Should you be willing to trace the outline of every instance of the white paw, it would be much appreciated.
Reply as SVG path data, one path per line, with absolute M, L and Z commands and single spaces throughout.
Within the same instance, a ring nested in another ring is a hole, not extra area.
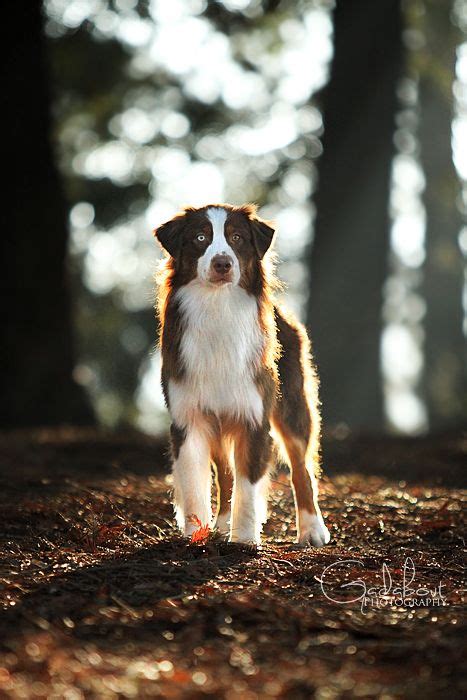
M 217 517 L 215 525 L 215 529 L 217 529 L 218 533 L 223 536 L 228 536 L 230 531 L 230 513 L 228 512 L 226 513 L 220 513 Z
M 321 547 L 330 541 L 330 533 L 324 523 L 321 513 L 313 514 L 303 510 L 299 510 L 298 516 L 299 528 L 298 543 L 303 546 L 310 544 L 316 547 Z
M 204 523 L 200 521 L 194 516 L 189 516 L 185 518 L 181 529 L 185 537 L 191 538 L 194 532 L 198 531 L 200 528 L 204 528 L 207 526 L 210 530 L 210 523 Z
M 183 535 L 186 537 L 191 538 L 192 534 L 198 529 L 199 529 L 199 525 L 189 522 L 185 522 L 185 523 L 182 529 Z
M 261 540 L 260 533 L 248 528 L 241 528 L 236 530 L 232 529 L 230 534 L 229 541 L 235 543 L 241 543 L 249 545 L 259 545 Z

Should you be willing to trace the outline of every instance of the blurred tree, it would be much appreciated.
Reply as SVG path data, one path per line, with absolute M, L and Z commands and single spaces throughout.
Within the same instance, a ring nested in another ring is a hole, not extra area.
M 344 422 L 354 429 L 382 430 L 384 424 L 380 356 L 382 290 L 386 278 L 389 241 L 388 207 L 395 112 L 397 107 L 396 84 L 400 74 L 402 53 L 402 20 L 400 0 L 337 0 L 334 16 L 334 55 L 329 83 L 322 92 L 324 128 L 323 153 L 319 162 L 319 183 L 315 201 L 317 211 L 314 243 L 309 252 L 312 275 L 307 321 L 309 325 L 322 384 L 321 394 L 325 424 L 332 425 Z
M 99 417 L 108 425 L 136 422 L 141 415 L 139 390 L 157 393 L 156 360 L 147 358 L 156 336 L 151 299 L 151 272 L 157 253 L 149 230 L 182 203 L 212 190 L 233 201 L 254 200 L 279 224 L 280 273 L 289 285 L 288 298 L 306 291 L 310 266 L 313 278 L 308 316 L 321 373 L 324 411 L 328 423 L 346 422 L 354 428 L 380 429 L 384 427 L 380 357 L 382 291 L 387 277 L 389 188 L 397 81 L 401 59 L 401 0 L 338 0 L 335 12 L 335 53 L 330 84 L 321 93 L 325 125 L 317 206 L 315 245 L 304 263 L 302 254 L 314 183 L 314 162 L 320 152 L 321 120 L 312 96 L 325 83 L 330 55 L 330 0 L 306 0 L 298 5 L 291 0 L 253 2 L 133 0 L 85 3 L 75 0 L 44 0 L 55 93 L 55 132 L 67 198 L 72 206 L 72 281 L 77 302 L 76 320 L 80 366 L 77 374 L 90 392 Z M 446 374 L 434 369 L 441 356 L 427 364 L 437 400 Z M 438 4 L 427 0 L 426 7 L 437 23 Z M 83 207 L 90 213 L 83 224 L 73 213 Z M 458 279 L 450 278 L 459 314 Z M 434 320 L 430 353 L 436 356 L 436 326 Z M 427 276 L 427 296 L 437 294 Z M 422 0 L 411 0 L 404 8 L 424 5 Z M 449 100 L 449 77 L 443 88 Z M 416 32 L 405 32 L 417 43 Z M 437 306 L 430 301 L 428 316 Z M 455 372 L 448 381 L 457 383 Z
M 272 217 L 289 208 L 297 221 L 297 208 L 306 229 L 309 163 L 316 156 L 314 131 L 320 129 L 320 119 L 308 103 L 311 92 L 325 80 L 324 59 L 316 56 L 326 50 L 330 26 L 326 0 L 322 3 L 304 2 L 299 11 L 292 0 L 265 0 L 238 7 L 233 2 L 160 1 L 81 3 L 76 0 L 45 0 L 46 25 L 55 91 L 56 135 L 67 197 L 71 205 L 84 205 L 93 212 L 90 220 L 81 226 L 72 226 L 72 265 L 74 292 L 77 301 L 77 326 L 80 376 L 89 391 L 100 420 L 109 426 L 134 423 L 139 419 L 138 393 L 154 362 L 148 358 L 156 336 L 150 276 L 158 253 L 150 230 L 177 207 L 198 197 L 200 187 L 216 192 L 219 181 L 225 194 L 205 199 L 224 198 L 239 203 L 248 199 L 274 207 L 266 214 Z M 288 175 L 299 179 L 304 165 L 305 191 L 302 199 L 284 191 L 283 182 Z M 311 54 L 315 63 L 305 77 L 299 70 Z M 314 55 L 310 50 L 310 35 L 314 31 L 321 43 Z M 157 380 L 151 383 L 151 393 L 157 394 Z M 260 138 L 251 137 L 256 128 Z M 154 428 L 146 419 L 145 428 Z
M 59 144 L 60 163 L 67 199 L 71 205 L 81 202 L 91 205 L 94 213 L 92 230 L 101 232 L 121 223 L 129 229 L 127 217 L 143 213 L 148 205 L 148 173 L 144 172 L 127 182 L 119 182 L 108 177 L 87 178 L 73 168 L 73 158 L 94 145 L 116 141 L 108 124 L 123 108 L 126 102 L 136 101 L 137 91 L 154 90 L 154 82 L 160 84 L 161 76 L 136 81 L 129 75 L 128 66 L 131 54 L 117 39 L 110 37 L 96 39 L 91 22 L 85 21 L 77 28 L 59 27 L 58 35 L 49 41 L 49 55 L 52 81 L 56 95 L 55 108 L 55 136 Z M 84 258 L 91 248 L 89 235 L 82 250 L 73 252 L 71 259 L 71 278 L 73 297 L 77 300 L 75 316 L 77 339 L 77 349 L 83 382 L 89 392 L 100 421 L 112 427 L 134 423 L 136 413 L 134 395 L 139 379 L 139 369 L 155 339 L 155 319 L 149 293 L 143 309 L 129 310 L 123 302 L 121 290 L 116 286 L 110 291 L 95 291 L 88 286 L 84 270 Z M 146 235 L 149 244 L 155 249 L 148 225 Z M 144 15 L 146 3 L 140 2 L 137 10 Z M 121 342 L 129 330 L 128 342 Z M 131 339 L 133 329 L 136 340 Z M 110 268 L 111 255 L 107 261 Z
M 24 3 L 8 0 L 2 7 L 2 44 L 4 52 L 4 67 L 2 89 L 3 146 L 4 190 L 2 246 L 4 263 L 2 273 L 2 321 L 3 341 L 1 427 L 7 427 L 92 422 L 93 415 L 83 391 L 72 379 L 73 359 L 69 288 L 66 269 L 67 213 L 59 178 L 54 165 L 50 141 L 49 99 L 45 69 L 40 0 Z
M 424 388 L 430 426 L 437 429 L 464 425 L 467 406 L 467 351 L 463 328 L 462 292 L 463 288 L 463 262 L 458 240 L 462 221 L 456 202 L 460 194 L 460 188 L 452 158 L 452 87 L 454 76 L 456 48 L 462 41 L 459 29 L 451 22 L 453 2 L 440 3 L 435 0 L 424 0 L 420 26 L 424 36 L 424 46 L 416 54 L 415 66 L 419 75 L 419 98 L 421 115 L 420 130 L 421 155 L 426 181 L 424 200 L 427 221 L 423 292 L 426 303 L 425 330 L 425 365 Z

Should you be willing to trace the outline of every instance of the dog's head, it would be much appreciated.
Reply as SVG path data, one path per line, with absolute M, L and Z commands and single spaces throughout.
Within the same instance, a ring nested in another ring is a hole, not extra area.
M 162 246 L 174 260 L 178 272 L 184 284 L 196 279 L 204 284 L 218 286 L 242 284 L 246 286 L 247 282 L 272 243 L 274 230 L 270 225 L 256 216 L 256 209 L 252 204 L 239 207 L 224 205 L 210 205 L 199 208 L 187 208 L 181 213 L 155 230 L 155 235 Z

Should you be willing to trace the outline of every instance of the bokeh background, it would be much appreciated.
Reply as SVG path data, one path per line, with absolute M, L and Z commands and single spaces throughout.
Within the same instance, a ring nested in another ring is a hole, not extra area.
M 6 4 L 4 30 L 15 38 L 7 57 L 4 97 L 5 145 L 15 169 L 7 217 L 4 316 L 7 327 L 3 426 L 97 422 L 110 428 L 133 427 L 155 434 L 164 432 L 168 422 L 159 385 L 160 360 L 156 347 L 153 275 L 161 254 L 150 232 L 186 204 L 199 205 L 214 201 L 257 202 L 262 216 L 276 221 L 280 277 L 286 282 L 286 303 L 309 325 L 321 378 L 325 428 L 339 438 L 356 431 L 416 434 L 465 426 L 467 395 L 467 294 L 466 271 L 467 241 L 467 4 L 466 0 L 111 0 L 38 0 Z

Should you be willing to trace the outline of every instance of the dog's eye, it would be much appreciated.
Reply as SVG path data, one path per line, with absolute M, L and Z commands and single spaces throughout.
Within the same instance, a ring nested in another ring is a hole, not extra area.
M 198 236 L 197 234 L 196 240 L 199 242 L 204 242 L 206 240 L 206 236 L 203 234 L 199 234 Z
M 237 234 L 233 234 L 232 237 L 232 241 L 237 242 L 235 241 L 239 241 L 241 237 Z

